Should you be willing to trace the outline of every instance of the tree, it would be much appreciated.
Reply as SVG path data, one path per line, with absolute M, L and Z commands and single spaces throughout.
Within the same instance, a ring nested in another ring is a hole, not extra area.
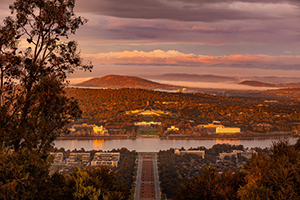
M 77 69 L 92 70 L 92 64 L 84 65 L 77 49 L 77 42 L 68 40 L 69 35 L 74 34 L 79 27 L 88 21 L 84 18 L 78 17 L 74 14 L 73 9 L 75 5 L 75 0 L 17 0 L 10 7 L 12 13 L 16 17 L 7 17 L 4 21 L 4 26 L 0 27 L 0 121 L 0 139 L 3 146 L 12 148 L 17 152 L 26 147 L 31 150 L 34 149 L 39 153 L 47 153 L 55 138 L 63 132 L 67 132 L 65 125 L 72 120 L 77 118 L 81 115 L 77 102 L 73 99 L 67 98 L 63 89 L 67 82 L 66 77 Z M 28 45 L 26 49 L 18 48 L 18 41 L 25 41 Z
M 45 160 L 41 158 L 38 154 L 33 154 L 29 151 L 25 150 L 21 152 L 23 153 L 18 152 L 8 153 L 0 150 L 0 199 L 45 199 L 45 196 L 50 196 L 50 188 L 48 185 L 50 180 L 49 175 L 49 163 Z
M 123 200 L 128 199 L 124 192 L 118 188 L 116 186 L 115 174 L 106 167 L 100 167 L 96 168 L 89 168 L 83 171 L 79 169 L 75 170 L 68 176 L 66 176 L 66 184 L 68 188 L 67 194 L 71 194 L 68 199 L 106 199 L 115 200 L 113 199 Z
M 190 181 L 183 181 L 180 185 L 178 190 L 177 191 L 177 195 L 175 199 L 181 200 L 182 199 L 203 199 L 207 200 L 212 199 L 220 199 L 218 192 L 218 185 L 220 181 L 220 176 L 216 169 L 212 167 L 206 167 L 200 176 L 194 176 L 192 180 Z
M 299 168 L 300 164 L 300 160 L 299 158 L 300 154 L 298 150 L 294 146 L 289 144 L 288 141 L 280 141 L 273 144 L 270 151 L 270 156 L 258 155 L 253 155 L 251 159 L 249 159 L 246 165 L 246 174 L 245 181 L 247 183 L 238 190 L 238 196 L 242 199 L 300 199 L 300 172 Z

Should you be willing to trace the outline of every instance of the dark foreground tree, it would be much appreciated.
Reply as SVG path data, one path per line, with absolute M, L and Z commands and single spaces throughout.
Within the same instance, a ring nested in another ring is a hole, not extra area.
M 73 73 L 75 69 L 91 70 L 92 65 L 83 65 L 82 60 L 78 52 L 76 42 L 67 40 L 69 35 L 74 34 L 78 28 L 86 22 L 86 20 L 75 15 L 73 11 L 75 0 L 17 0 L 10 8 L 15 17 L 7 17 L 4 21 L 4 26 L 0 27 L 0 138 L 1 146 L 12 148 L 17 152 L 25 148 L 32 150 L 42 154 L 47 153 L 55 138 L 64 132 L 68 132 L 64 125 L 80 116 L 80 112 L 76 101 L 66 97 L 63 88 L 68 74 Z M 18 42 L 27 43 L 27 48 L 18 48 Z
M 298 150 L 294 146 L 289 144 L 288 141 L 279 141 L 271 146 L 270 156 L 258 155 L 259 156 L 254 155 L 247 163 L 246 168 L 246 184 L 238 190 L 238 194 L 241 200 L 245 199 L 249 200 L 254 199 L 268 199 L 272 200 L 281 199 L 300 199 L 300 154 Z
M 203 172 L 198 176 L 194 176 L 193 179 L 184 181 L 180 185 L 177 191 L 177 196 L 174 198 L 180 200 L 190 199 L 197 200 L 195 199 L 208 200 L 232 200 L 239 199 L 237 193 L 239 188 L 244 185 L 244 181 L 245 173 L 241 172 L 237 172 L 233 173 L 229 171 L 221 175 L 218 172 L 216 168 L 211 167 L 207 166 L 209 167 L 204 168 Z
M 47 156 L 54 140 L 62 133 L 67 131 L 65 124 L 79 117 L 81 113 L 76 100 L 67 98 L 63 89 L 68 75 L 78 69 L 91 70 L 91 64 L 83 65 L 78 51 L 76 42 L 67 40 L 69 35 L 74 34 L 78 28 L 87 21 L 83 18 L 75 16 L 73 9 L 75 4 L 75 0 L 17 0 L 10 7 L 13 17 L 7 17 L 0 28 L 0 199 L 67 199 L 62 197 L 65 193 L 63 189 L 64 177 L 57 175 L 50 177 Z M 24 44 L 20 48 L 17 44 Z

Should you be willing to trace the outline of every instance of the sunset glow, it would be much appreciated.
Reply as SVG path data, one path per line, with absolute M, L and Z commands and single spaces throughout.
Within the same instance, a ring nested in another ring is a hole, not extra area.
M 300 75 L 300 44 L 299 35 L 300 31 L 299 20 L 300 3 L 296 0 L 223 0 L 219 1 L 203 0 L 199 1 L 189 0 L 180 0 L 176 1 L 166 0 L 130 0 L 126 1 L 116 0 L 91 0 L 87 1 L 77 1 L 75 9 L 77 14 L 86 18 L 90 21 L 71 38 L 78 42 L 82 54 L 86 61 L 93 61 L 94 69 L 92 73 L 76 72 L 70 79 L 93 77 L 99 77 L 110 74 L 117 74 L 141 76 L 150 73 L 160 75 L 164 73 L 209 74 L 246 76 L 250 74 L 256 76 L 284 76 L 288 77 Z M 8 7 L 14 0 L 0 0 L 1 18 L 9 15 Z

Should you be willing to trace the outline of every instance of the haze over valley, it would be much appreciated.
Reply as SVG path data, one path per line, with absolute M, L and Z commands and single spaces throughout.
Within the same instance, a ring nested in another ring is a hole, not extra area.
M 76 86 L 94 87 L 105 88 L 132 88 L 155 89 L 174 91 L 183 89 L 184 88 L 188 89 L 189 92 L 201 91 L 206 89 L 227 90 L 267 90 L 283 88 L 296 88 L 300 86 L 300 78 L 293 77 L 287 78 L 289 77 L 230 77 L 210 75 L 182 74 L 166 74 L 158 76 L 142 76 L 147 78 L 142 78 L 134 76 L 114 75 L 109 75 L 99 78 L 92 78 L 76 84 Z M 263 81 L 270 81 L 268 82 L 261 82 Z

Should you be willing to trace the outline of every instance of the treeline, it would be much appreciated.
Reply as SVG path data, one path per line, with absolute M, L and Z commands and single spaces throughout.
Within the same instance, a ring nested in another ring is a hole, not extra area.
M 131 152 L 124 148 L 115 151 L 119 151 L 121 155 L 121 162 L 119 167 L 115 169 L 111 169 L 104 167 L 96 167 L 76 168 L 72 170 L 67 174 L 56 172 L 50 176 L 49 170 L 51 159 L 51 157 L 45 156 L 41 156 L 32 151 L 26 150 L 10 153 L 2 149 L 0 156 L 0 199 L 43 199 L 47 200 L 72 199 L 89 199 L 126 200 L 130 198 L 131 186 L 133 183 L 133 174 L 135 170 L 135 161 L 137 153 L 134 151 Z
M 216 158 L 220 153 L 224 152 L 228 153 L 234 150 L 242 150 L 244 149 L 242 145 L 216 144 L 211 148 L 207 149 L 204 147 L 192 148 L 189 150 L 201 150 L 205 151 L 205 158 L 199 155 L 190 154 L 186 154 L 182 156 L 174 154 L 174 149 L 159 151 L 158 155 L 159 163 L 159 175 L 161 184 L 162 192 L 168 198 L 173 198 L 176 196 L 179 184 L 183 181 L 189 179 L 194 176 L 202 173 L 204 168 L 208 166 L 213 167 L 218 173 L 226 170 L 226 165 L 222 164 L 216 164 Z M 236 165 L 234 169 L 231 168 L 231 171 L 237 171 Z M 182 167 L 183 164 L 186 167 Z M 179 150 L 184 150 L 183 148 Z
M 273 200 L 286 199 L 300 199 L 300 158 L 300 143 L 298 139 L 296 144 L 292 145 L 287 141 L 279 141 L 273 144 L 267 155 L 259 153 L 258 155 L 253 155 L 251 159 L 249 159 L 241 170 L 234 173 L 230 171 L 220 174 L 216 168 L 207 165 L 203 170 L 200 175 L 195 176 L 190 180 L 184 180 L 177 187 L 173 187 L 174 192 L 167 193 L 167 197 L 169 198 L 181 200 L 190 199 L 208 199 L 237 199 L 246 200 L 269 199 Z M 172 173 L 175 178 L 177 173 Z M 170 161 L 170 155 L 168 159 Z
M 148 90 L 140 89 L 84 89 L 66 88 L 65 90 L 68 96 L 77 99 L 83 112 L 83 117 L 82 122 L 84 122 L 104 125 L 109 122 L 124 122 L 129 123 L 142 120 L 138 117 L 133 115 L 125 115 L 124 112 L 139 109 L 143 109 L 149 101 L 151 108 L 158 110 L 167 110 L 173 115 L 169 116 L 157 116 L 154 120 L 164 122 L 165 126 L 179 124 L 183 127 L 183 131 L 190 134 L 194 132 L 189 127 L 194 125 L 211 123 L 213 121 L 221 121 L 223 125 L 228 126 L 241 127 L 243 131 L 265 132 L 282 131 L 296 131 L 300 130 L 300 123 L 299 101 L 285 100 L 279 100 L 276 102 L 270 102 L 260 98 L 245 98 L 229 97 L 198 93 L 171 93 Z
M 129 195 L 130 197 L 133 182 L 134 180 L 134 174 L 136 171 L 136 167 L 135 169 L 136 164 L 135 159 L 136 161 L 137 153 L 134 151 L 130 151 L 124 148 L 123 147 L 120 151 L 121 155 L 121 163 L 115 173 L 116 173 L 116 182 L 118 186 L 125 189 L 127 198 Z
M 160 151 L 158 154 L 159 158 L 158 156 L 159 162 L 158 161 L 159 177 L 161 183 L 160 186 L 162 190 L 161 192 L 164 194 L 166 194 L 167 198 L 171 198 L 175 196 L 176 194 L 176 190 L 180 182 L 177 175 L 175 166 L 174 165 L 171 155 L 173 154 L 173 150 L 168 150 L 166 151 Z

